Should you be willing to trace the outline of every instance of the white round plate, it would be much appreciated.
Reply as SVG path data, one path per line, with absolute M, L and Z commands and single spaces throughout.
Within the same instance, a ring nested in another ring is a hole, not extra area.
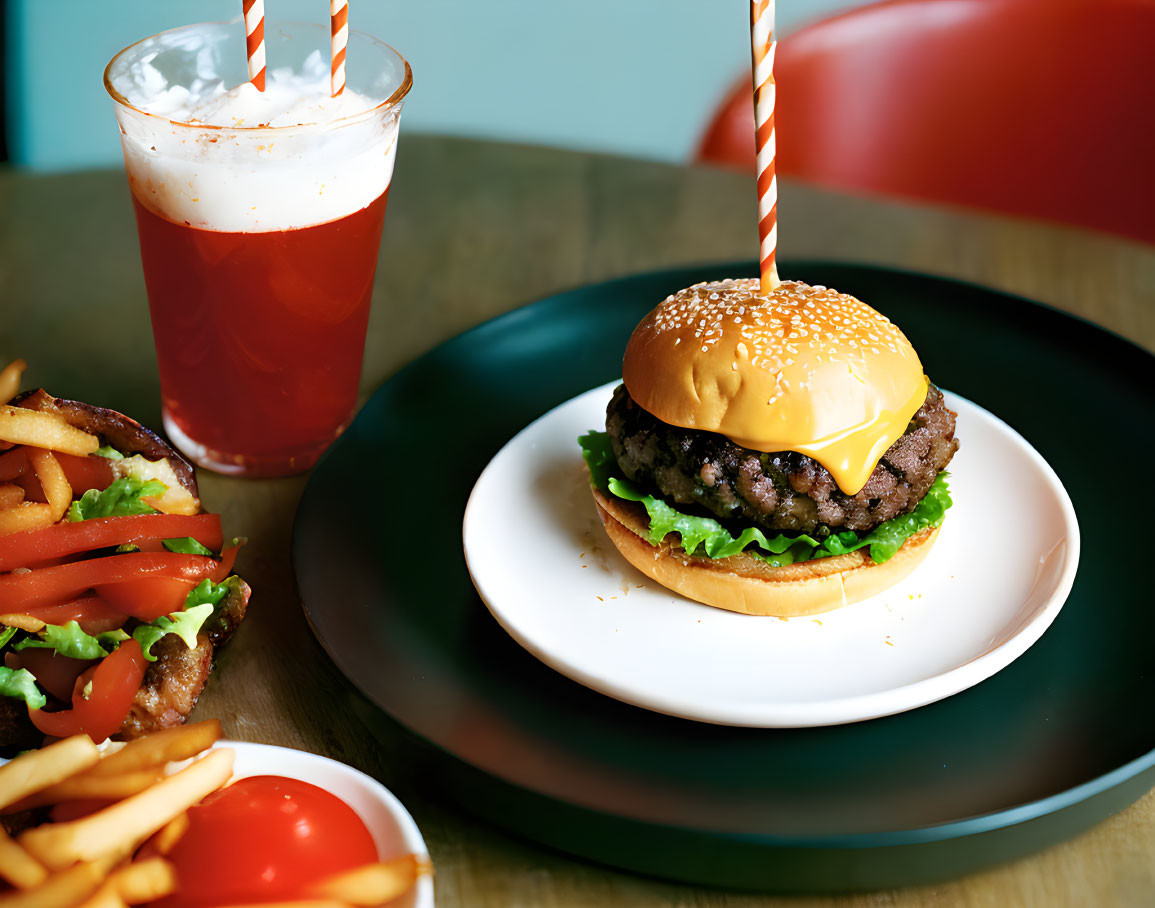
M 1071 589 L 1079 557 L 1079 532 L 1073 507 L 1055 472 L 1021 436 L 991 413 L 949 392 L 945 402 L 958 413 L 960 448 L 949 468 L 953 503 L 929 557 L 904 582 L 868 600 L 813 617 L 785 619 L 740 615 L 696 603 L 665 589 L 635 570 L 608 541 L 594 507 L 577 436 L 605 426 L 605 408 L 617 382 L 589 391 L 552 410 L 517 435 L 492 460 L 477 481 L 466 509 L 463 530 L 465 557 L 477 591 L 497 620 L 523 647 L 560 673 L 611 697 L 665 714 L 718 724 L 760 727 L 798 727 L 842 724 L 902 712 L 949 696 L 989 678 L 1027 650 L 1051 624 Z

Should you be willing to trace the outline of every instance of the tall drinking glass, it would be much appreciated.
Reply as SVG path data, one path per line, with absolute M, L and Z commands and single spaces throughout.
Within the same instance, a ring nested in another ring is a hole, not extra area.
M 348 96 L 340 117 L 315 94 L 293 96 L 293 86 L 328 84 L 330 27 L 265 21 L 270 94 L 247 96 L 264 100 L 211 114 L 213 97 L 247 81 L 245 35 L 242 22 L 196 24 L 149 37 L 116 55 L 105 70 L 105 84 L 114 101 L 137 223 L 161 383 L 164 425 L 173 442 L 196 463 L 220 472 L 258 477 L 305 471 L 346 426 L 355 408 L 373 283 L 395 152 L 401 106 L 412 80 L 409 64 L 392 48 L 362 33 L 350 33 L 346 67 Z M 268 105 L 284 99 L 290 108 L 274 119 Z

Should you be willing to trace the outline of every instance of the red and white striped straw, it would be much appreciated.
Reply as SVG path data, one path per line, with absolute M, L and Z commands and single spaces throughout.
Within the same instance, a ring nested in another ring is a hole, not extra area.
M 349 32 L 348 23 L 348 0 L 331 0 L 331 51 L 332 55 L 331 72 L 331 95 L 335 97 L 341 94 L 344 89 L 346 81 L 345 63 Z
M 266 57 L 264 35 L 264 0 L 243 0 L 243 10 L 246 34 L 249 81 L 262 93 L 265 89 Z
M 776 266 L 777 219 L 777 188 L 775 172 L 775 130 L 774 126 L 775 88 L 773 70 L 776 42 L 773 37 L 774 13 L 774 0 L 752 0 L 751 13 L 754 101 L 756 129 L 756 159 L 759 227 L 761 293 L 768 296 L 780 283 Z

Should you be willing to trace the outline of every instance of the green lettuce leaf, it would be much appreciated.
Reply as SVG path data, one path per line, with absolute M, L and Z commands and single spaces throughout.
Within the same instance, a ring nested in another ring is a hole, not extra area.
M 38 636 L 31 636 L 14 645 L 12 650 L 21 651 L 31 648 L 51 648 L 61 655 L 71 658 L 86 660 L 102 659 L 118 646 L 120 642 L 129 639 L 128 635 L 122 630 L 109 631 L 95 636 L 89 635 L 81 629 L 77 621 L 73 620 L 62 626 L 46 625 Z
M 163 540 L 163 545 L 168 551 L 176 553 L 209 556 L 213 556 L 213 552 L 192 537 L 185 537 L 183 538 Z
M 238 576 L 230 575 L 220 584 L 212 585 L 211 590 L 205 591 L 206 601 L 210 601 L 214 606 L 213 621 L 218 622 L 219 626 L 223 628 L 227 626 L 228 622 L 221 614 L 221 606 L 226 598 L 233 594 L 243 595 L 242 582 Z M 201 584 L 197 589 L 204 587 L 207 581 Z
M 123 454 L 111 446 L 105 445 L 100 447 L 93 453 L 97 456 L 100 456 L 110 460 L 117 461 L 125 459 Z
M 206 578 L 188 593 L 183 610 L 158 619 L 150 624 L 143 624 L 134 629 L 132 636 L 139 642 L 148 661 L 155 661 L 157 657 L 152 655 L 151 649 L 160 639 L 170 633 L 177 634 L 190 648 L 195 648 L 197 634 L 215 611 L 217 607 L 240 580 L 232 575 L 219 585 Z
M 88 490 L 79 500 L 72 502 L 67 515 L 68 520 L 74 522 L 90 519 L 117 516 L 125 516 L 155 513 L 155 509 L 143 501 L 143 497 L 163 495 L 168 487 L 158 480 L 142 480 L 135 476 L 124 476 L 115 480 L 104 491 Z
M 26 669 L 14 670 L 5 666 L 0 665 L 0 696 L 7 696 L 24 700 L 30 709 L 42 709 L 47 703 L 47 698 L 39 689 L 35 682 L 35 677 Z
M 590 476 L 592 486 L 600 490 L 608 489 L 609 478 L 622 476 L 612 449 L 612 444 L 606 432 L 591 431 L 577 439 Z
M 645 493 L 623 476 L 617 464 L 608 435 L 603 432 L 590 432 L 578 439 L 594 486 L 624 500 L 642 503 L 651 519 L 647 540 L 655 546 L 669 533 L 678 533 L 684 551 L 712 558 L 724 558 L 745 550 L 774 566 L 841 554 L 869 547 L 872 560 L 880 564 L 892 557 L 907 538 L 928 527 L 939 525 L 951 503 L 945 472 L 939 474 L 923 499 L 911 513 L 885 522 L 864 535 L 850 530 L 834 533 L 821 539 L 802 533 L 767 536 L 758 528 L 748 527 L 736 537 L 716 519 L 685 513 L 661 499 Z
M 191 608 L 206 603 L 216 606 L 225 598 L 231 588 L 231 582 L 239 580 L 236 576 L 231 576 L 219 584 L 215 584 L 209 579 L 204 580 L 190 591 L 186 599 L 185 608 Z
M 147 661 L 156 661 L 151 648 L 169 633 L 178 635 L 190 649 L 196 646 L 198 633 L 227 596 L 239 587 L 240 581 L 234 574 L 218 585 L 206 578 L 188 593 L 184 609 L 147 624 L 138 625 L 132 632 L 132 638 L 138 640 Z M 65 656 L 88 660 L 104 658 L 122 642 L 131 638 L 121 629 L 93 636 L 84 632 L 75 620 L 63 626 L 46 625 L 39 635 L 26 638 L 11 648 L 18 651 L 28 648 L 50 648 Z M 40 709 L 47 703 L 45 695 L 37 688 L 34 676 L 26 670 L 14 671 L 0 664 L 0 695 L 24 699 L 31 708 Z M 0 632 L 0 649 L 18 632 L 15 627 Z
M 146 659 L 155 662 L 157 657 L 151 654 L 152 647 L 165 636 L 171 633 L 180 637 L 190 649 L 195 648 L 197 635 L 201 627 L 214 611 L 215 605 L 210 602 L 205 602 L 158 619 L 150 624 L 143 624 L 134 629 L 132 636 L 139 642 Z

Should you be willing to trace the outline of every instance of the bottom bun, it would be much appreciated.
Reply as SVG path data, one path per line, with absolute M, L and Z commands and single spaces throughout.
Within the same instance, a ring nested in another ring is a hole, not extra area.
M 648 515 L 642 505 L 618 499 L 594 489 L 593 495 L 606 532 L 618 550 L 637 569 L 664 586 L 688 598 L 715 607 L 746 614 L 783 617 L 803 616 L 829 611 L 867 598 L 900 582 L 928 555 L 938 534 L 938 527 L 928 528 L 909 538 L 892 558 L 881 564 L 875 563 L 864 550 L 774 568 L 748 552 L 720 559 L 688 555 L 676 543 L 677 537 L 672 534 L 655 547 L 642 536 L 648 529 Z

